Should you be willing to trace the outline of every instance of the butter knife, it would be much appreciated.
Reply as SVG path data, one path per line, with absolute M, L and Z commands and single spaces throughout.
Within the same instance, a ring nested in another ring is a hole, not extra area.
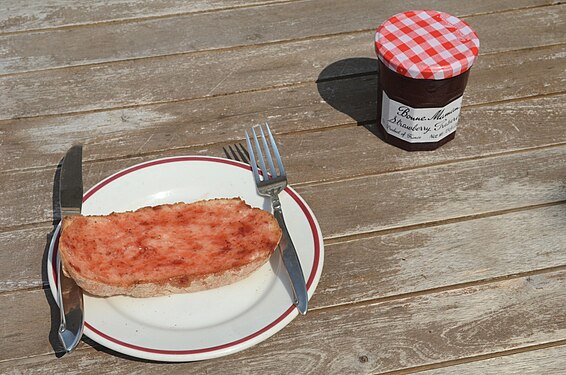
M 82 336 L 84 324 L 84 306 L 82 289 L 77 285 L 73 279 L 66 276 L 62 269 L 61 257 L 59 253 L 57 265 L 58 287 L 58 296 L 60 312 L 60 326 L 58 332 L 59 339 L 67 353 L 72 352 L 78 344 Z M 60 194 L 61 216 L 62 223 L 67 217 L 81 214 L 83 194 L 82 171 L 82 145 L 75 145 L 68 150 L 63 160 L 60 179 Z

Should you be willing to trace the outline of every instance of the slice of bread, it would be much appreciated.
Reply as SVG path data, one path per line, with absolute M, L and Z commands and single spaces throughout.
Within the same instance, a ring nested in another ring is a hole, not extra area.
M 188 204 L 180 203 L 141 208 L 133 212 L 115 213 L 103 216 L 67 216 L 63 218 L 59 247 L 64 272 L 75 280 L 84 291 L 99 296 L 126 295 L 136 297 L 146 297 L 203 290 L 230 284 L 246 277 L 266 262 L 280 241 L 281 230 L 272 214 L 257 208 L 253 208 L 239 198 L 206 200 Z

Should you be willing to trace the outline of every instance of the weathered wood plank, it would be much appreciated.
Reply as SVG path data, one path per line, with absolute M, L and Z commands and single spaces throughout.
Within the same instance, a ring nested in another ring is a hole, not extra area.
M 208 11 L 245 6 L 275 3 L 284 0 L 195 0 L 191 1 L 171 0 L 107 0 L 94 2 L 72 3 L 67 0 L 27 1 L 5 0 L 0 3 L 0 33 L 17 32 L 42 29 L 75 26 L 93 23 L 121 21 L 142 18 L 162 17 L 180 14 Z
M 375 64 L 368 63 L 365 58 L 375 59 L 373 51 L 369 47 L 367 35 L 354 34 L 335 36 L 321 39 L 260 46 L 227 51 L 220 51 L 105 64 L 31 73 L 22 75 L 0 77 L 0 119 L 27 117 L 143 105 L 191 99 L 291 85 L 298 83 L 362 73 L 375 73 Z M 487 89 L 480 90 L 479 103 L 563 91 L 564 72 L 563 65 L 565 44 L 545 48 L 484 56 L 479 59 L 471 74 L 469 88 L 485 85 Z M 475 94 L 472 88 L 466 95 L 469 100 Z M 526 78 L 518 78 L 513 72 L 521 73 Z M 517 69 L 517 62 L 521 62 L 521 69 Z
M 160 17 L 174 15 L 181 13 L 189 13 L 216 10 L 226 8 L 282 2 L 287 0 L 202 0 L 192 1 L 164 0 L 156 1 L 138 0 L 100 1 L 93 3 L 70 4 L 64 0 L 51 0 L 39 2 L 33 1 L 4 0 L 0 5 L 0 32 L 13 32 L 58 27 L 72 26 L 103 22 L 128 20 L 151 17 Z M 462 15 L 467 15 L 479 9 L 484 13 L 489 13 L 525 7 L 552 5 L 555 1 L 545 0 L 520 0 L 495 2 L 483 1 L 472 8 L 466 4 L 446 3 L 438 4 L 437 8 L 449 7 L 451 12 L 463 10 Z M 381 9 L 388 4 L 382 2 L 366 2 L 361 3 L 368 9 Z M 416 2 L 412 8 L 422 6 L 420 2 Z M 428 2 L 428 7 L 435 7 Z
M 209 12 L 123 23 L 95 24 L 74 29 L 50 30 L 19 34 L 0 36 L 0 74 L 21 72 L 139 58 L 185 53 L 198 51 L 294 40 L 361 30 L 373 30 L 390 15 L 407 9 L 406 4 L 382 0 L 378 2 L 363 0 L 352 3 L 320 0 L 272 4 L 267 7 L 252 7 L 219 12 Z M 566 16 L 566 5 L 557 5 L 539 8 L 532 8 L 498 14 L 491 14 L 467 17 L 468 21 L 486 41 L 482 45 L 482 53 L 494 52 L 520 48 L 529 48 L 565 42 L 565 26 L 559 21 Z M 461 15 L 467 11 L 475 14 L 484 12 L 485 1 L 470 4 L 466 10 L 459 1 L 438 4 L 444 11 L 451 7 Z M 367 36 L 367 47 L 371 47 L 372 38 L 368 31 Z M 422 2 L 421 6 L 430 7 L 430 2 Z M 508 4 L 501 4 L 501 9 L 509 8 Z M 317 48 L 325 48 L 321 43 Z M 487 6 L 492 7 L 493 1 Z
M 288 151 L 287 145 L 291 138 L 280 137 L 280 143 L 291 183 L 307 179 L 313 171 L 318 170 L 329 179 L 335 178 L 334 172 L 351 169 L 350 174 L 358 175 L 356 168 L 373 171 L 372 175 L 366 178 L 360 177 L 355 181 L 347 180 L 298 187 L 319 217 L 325 235 L 330 238 L 469 215 L 566 200 L 565 182 L 558 177 L 566 174 L 566 146 L 532 151 L 481 160 L 470 160 L 427 168 L 375 175 L 376 169 L 359 165 L 360 157 L 340 158 L 342 150 L 353 145 L 368 145 L 368 140 L 378 147 L 384 147 L 397 151 L 394 147 L 385 145 L 362 126 L 336 130 L 333 143 L 327 143 L 329 138 L 322 138 L 317 133 L 293 135 L 295 146 L 290 150 L 301 150 L 296 154 Z M 56 177 L 55 167 L 49 170 L 34 170 L 12 173 L 2 177 L 3 188 L 0 192 L 0 228 L 55 220 L 53 212 L 58 203 L 54 201 L 53 182 Z M 143 160 L 154 159 L 153 155 L 142 158 L 133 158 L 87 163 L 83 174 L 86 189 L 109 175 Z M 367 160 L 368 163 L 390 163 L 386 170 L 427 165 L 426 157 L 435 158 L 436 153 L 405 154 L 398 161 L 388 156 L 383 160 Z M 338 165 L 333 165 L 320 157 L 334 152 Z M 315 145 L 328 148 L 328 144 L 333 145 L 324 153 L 319 153 Z M 336 143 L 336 139 L 348 140 L 348 144 L 343 146 Z M 363 155 L 364 150 L 357 153 L 350 151 L 347 155 Z M 203 148 L 202 154 L 215 154 Z M 352 195 L 352 186 L 356 186 L 356 193 Z M 328 131 L 323 133 L 325 137 L 332 133 Z M 216 153 L 221 154 L 221 150 L 215 149 Z M 307 160 L 301 157 L 309 154 Z M 384 199 L 384 192 L 390 198 Z M 328 205 L 330 201 L 337 204 Z
M 413 368 L 422 369 L 487 358 L 566 340 L 566 246 L 566 234 L 560 232 L 566 212 L 566 185 L 565 50 L 564 4 L 540 0 L 425 3 L 465 17 L 480 33 L 483 54 L 472 71 L 457 139 L 434 152 L 409 154 L 385 144 L 368 131 L 375 120 L 375 58 L 371 44 L 373 28 L 402 5 L 381 0 L 352 2 L 298 1 L 239 1 L 211 0 L 180 4 L 175 0 L 127 0 L 69 5 L 59 0 L 27 5 L 28 18 L 16 18 L 23 8 L 9 0 L 0 5 L 0 75 L 0 121 L 0 252 L 5 260 L 0 265 L 0 313 L 3 317 L 0 345 L 0 373 L 93 373 L 104 367 L 110 373 L 375 373 Z M 78 352 L 56 360 L 58 313 L 45 285 L 45 254 L 57 202 L 53 187 L 57 163 L 72 142 L 84 142 L 86 188 L 113 172 L 143 160 L 182 154 L 222 155 L 222 145 L 241 140 L 243 129 L 268 119 L 277 133 L 292 183 L 315 211 L 327 240 L 325 269 L 310 312 L 264 343 L 242 353 L 216 360 L 168 366 L 132 360 L 82 343 Z M 529 373 L 528 360 L 541 360 L 541 371 L 550 373 L 563 363 L 537 351 L 514 355 L 448 367 L 442 371 L 482 372 L 490 368 Z M 34 72 L 23 71 L 70 65 L 89 65 Z M 1 12 L 6 3 L 18 11 Z M 4 41 L 21 41 L 18 47 Z
M 549 7 L 534 9 L 527 11 L 519 11 L 500 13 L 494 13 L 478 17 L 470 17 L 466 19 L 477 32 L 480 39 L 482 54 L 511 50 L 540 45 L 537 38 L 547 38 L 548 44 L 559 43 L 565 42 L 566 25 L 562 21 L 566 15 L 566 6 L 564 4 L 553 7 Z M 507 30 L 503 33 L 499 30 L 503 24 Z
M 51 238 L 51 229 L 48 225 L 36 228 L 19 230 L 0 233 L 0 255 L 4 257 L 4 261 L 0 268 L 0 292 L 16 291 L 21 289 L 40 288 L 48 285 L 47 279 L 46 266 L 48 248 Z
M 488 106 L 463 108 L 458 131 L 454 141 L 433 152 L 409 153 L 386 144 L 362 126 L 351 128 L 340 128 L 309 134 L 292 134 L 279 136 L 278 140 L 283 151 L 288 172 L 292 183 L 303 184 L 309 182 L 316 183 L 327 180 L 333 181 L 371 174 L 378 174 L 430 165 L 501 154 L 515 151 L 560 144 L 564 144 L 565 139 L 559 134 L 566 134 L 566 97 L 555 97 L 556 101 L 547 98 Z M 540 117 L 533 122 L 533 113 Z
M 85 161 L 151 153 L 214 143 L 241 140 L 243 130 L 259 119 L 268 120 L 276 131 L 280 133 L 311 129 L 322 129 L 352 122 L 367 123 L 376 121 L 376 76 L 371 76 L 280 88 L 267 91 L 243 93 L 193 101 L 54 117 L 0 121 L 0 135 L 2 139 L 0 170 L 6 171 L 20 168 L 41 167 L 56 164 L 70 145 L 79 142 L 85 144 Z M 524 146 L 539 146 L 564 141 L 565 132 L 559 130 L 565 126 L 565 95 L 477 108 L 466 108 L 462 113 L 457 140 L 448 146 L 453 150 L 449 158 L 469 157 L 472 152 L 477 155 L 483 151 L 468 147 L 473 145 L 498 152 Z M 478 85 L 471 83 L 464 103 L 476 104 L 494 88 L 482 83 L 493 77 L 490 71 L 483 80 L 484 71 L 475 71 Z M 383 157 L 374 153 L 384 151 L 382 147 L 376 149 L 374 139 L 368 139 L 368 158 Z M 515 70 L 517 77 L 516 85 L 532 83 L 517 81 L 526 76 Z M 402 159 L 403 153 L 396 153 L 394 160 Z M 537 112 L 537 122 L 532 119 L 533 111 Z M 249 103 L 243 109 L 239 103 Z
M 24 173 L 13 175 L 11 179 L 5 178 L 8 176 L 2 176 L 0 180 L 3 192 L 0 190 L 0 196 L 11 199 L 11 201 L 3 201 L 0 205 L 0 214 L 5 215 L 4 220 L 5 224 L 11 223 L 15 226 L 28 223 L 35 221 L 52 221 L 60 218 L 55 217 L 56 205 L 55 197 L 58 193 L 53 193 L 53 180 L 56 175 L 56 170 L 38 174 L 30 173 Z M 28 191 L 32 187 L 44 192 L 39 196 L 33 196 L 35 193 Z M 21 206 L 28 206 L 26 205 L 34 206 L 27 209 L 21 210 Z M 4 189 L 11 189 L 11 193 L 7 193 Z M 29 221 L 30 216 L 36 218 Z
M 563 339 L 566 334 L 566 318 L 556 314 L 566 308 L 566 271 L 533 276 L 400 299 L 319 310 L 297 319 L 276 335 L 255 347 L 228 357 L 199 362 L 167 365 L 130 360 L 105 351 L 94 350 L 83 343 L 74 354 L 58 359 L 49 351 L 49 307 L 41 290 L 0 296 L 2 316 L 19 315 L 20 327 L 4 326 L 5 336 L 11 338 L 0 343 L 2 359 L 0 371 L 7 373 L 25 370 L 28 374 L 39 374 L 87 372 L 102 368 L 112 374 L 158 371 L 165 374 L 189 371 L 197 373 L 228 374 L 268 373 L 273 374 L 299 373 L 304 374 L 342 374 L 346 373 L 371 374 L 471 357 Z
M 287 85 L 307 80 L 315 81 L 322 68 L 343 57 L 357 56 L 362 38 L 366 55 L 372 56 L 367 46 L 367 36 L 354 35 L 333 37 L 320 41 L 305 41 L 226 51 L 220 51 L 182 56 L 174 56 L 136 61 L 128 61 L 92 66 L 75 67 L 62 70 L 38 72 L 22 75 L 0 77 L 0 119 L 95 110 L 182 100 Z
M 494 212 L 522 207 L 566 200 L 566 181 L 560 177 L 566 175 L 566 147 L 561 147 L 457 163 L 382 175 L 370 176 L 347 181 L 301 186 L 297 188 L 316 214 L 326 238 L 331 238 L 428 223 L 455 218 Z
M 507 374 L 538 375 L 542 374 L 551 375 L 562 375 L 566 366 L 566 345 L 561 346 L 534 350 L 511 355 L 501 356 L 489 359 L 437 369 L 420 372 L 425 375 L 460 374 Z
M 15 293 L 0 295 L 0 299 L 4 306 L 0 307 L 7 315 L 3 316 L 2 335 L 0 358 L 0 363 L 8 359 L 32 355 L 38 353 L 63 352 L 64 350 L 57 338 L 58 316 L 58 308 L 49 290 L 37 289 Z M 42 326 L 37 331 L 27 329 L 38 323 Z M 5 373 L 3 369 L 0 373 Z M 20 347 L 20 349 L 13 348 Z
M 333 178 L 388 171 L 447 161 L 512 150 L 519 147 L 543 146 L 556 141 L 565 141 L 559 137 L 566 133 L 558 130 L 564 125 L 564 118 L 556 115 L 555 111 L 563 114 L 564 100 L 559 97 L 536 99 L 524 102 L 500 104 L 494 107 L 468 108 L 471 122 L 469 131 L 461 130 L 453 144 L 445 146 L 441 152 L 420 154 L 407 158 L 401 150 L 385 147 L 372 147 L 372 143 L 379 142 L 371 136 L 367 137 L 353 138 L 350 129 L 336 129 L 326 134 L 317 135 L 311 140 L 306 137 L 283 136 L 278 137 L 285 152 L 287 166 L 294 182 L 304 182 L 309 179 L 323 180 L 326 172 Z M 5 285 L 2 290 L 40 285 L 37 257 L 31 259 L 15 256 L 6 268 L 1 273 L 9 277 L 3 281 Z M 11 249 L 15 247 L 40 254 L 39 249 L 45 248 L 47 235 L 50 231 L 49 227 L 42 228 L 38 231 L 34 229 L 11 232 L 0 234 L 0 248 Z M 322 145 L 332 144 L 333 139 L 349 139 L 366 151 L 360 152 L 350 147 L 334 147 L 330 150 Z M 32 177 L 26 182 L 5 174 L 6 180 L 14 180 L 16 185 L 37 184 L 35 180 L 45 180 L 51 177 Z M 44 208 L 45 217 L 53 217 L 53 202 Z M 481 140 L 483 149 L 469 146 L 474 143 L 474 138 Z M 222 151 L 218 148 L 208 154 L 221 156 Z M 532 114 L 535 110 L 538 114 L 538 121 L 532 122 Z M 30 270 L 35 277 L 24 276 L 21 280 L 16 275 L 27 275 Z M 356 156 L 360 159 L 356 162 L 344 163 L 343 160 L 353 160 Z M 84 150 L 94 152 L 101 147 L 91 147 Z M 548 128 L 555 128 L 556 134 L 544 131 Z M 354 163 L 359 167 L 355 171 L 349 166 Z M 43 194 L 38 191 L 28 194 L 39 196 Z M 317 165 L 314 171 L 305 166 Z M 490 128 L 491 123 L 497 123 L 497 128 Z M 27 200 L 20 200 L 23 207 L 27 204 Z M 44 185 L 40 190 L 44 191 L 48 185 Z M 486 140 L 490 136 L 491 144 Z M 6 199 L 6 204 L 12 204 Z M 382 159 L 381 163 L 374 162 Z
M 566 204 L 433 227 L 406 231 L 333 244 L 326 247 L 325 267 L 320 284 L 312 301 L 313 308 L 318 308 L 399 295 L 511 275 L 547 268 L 566 266 L 566 234 L 559 234 L 556 230 L 564 220 L 566 213 Z
M 188 153 L 197 152 L 188 147 L 240 141 L 245 128 L 258 121 L 269 121 L 273 129 L 279 133 L 307 130 L 320 130 L 354 122 L 366 124 L 376 121 L 376 75 L 311 83 L 256 92 L 249 92 L 196 100 L 80 114 L 0 121 L 0 171 L 7 171 L 56 165 L 68 147 L 74 143 L 83 143 L 85 147 L 85 161 L 122 157 L 139 154 L 158 153 L 174 150 Z M 450 160 L 529 147 L 537 147 L 566 141 L 566 96 L 558 96 L 478 107 L 464 107 L 456 140 L 442 149 L 447 151 L 427 154 L 426 158 L 438 163 L 443 157 Z M 503 94 L 517 92 L 516 87 L 537 86 L 530 76 L 517 69 L 510 70 L 507 79 L 514 82 L 514 86 L 501 82 L 496 88 L 498 70 L 484 70 L 480 63 L 466 92 L 465 105 L 479 104 L 494 90 Z M 355 155 L 345 156 L 344 152 L 357 153 L 362 167 L 381 171 L 390 164 L 371 163 L 371 159 L 383 159 L 388 155 L 394 160 L 406 160 L 401 152 L 380 146 L 371 136 L 360 140 L 367 146 L 362 154 L 351 148 L 348 142 L 338 144 L 335 140 L 344 139 L 329 133 L 320 145 L 332 141 L 333 150 L 314 144 L 312 149 L 327 153 L 324 158 L 337 165 L 336 157 L 352 159 Z M 549 78 L 539 91 L 560 90 L 560 81 Z M 350 168 L 332 172 L 334 177 L 349 177 Z M 300 154 L 302 148 L 294 150 L 292 141 L 285 141 L 290 154 Z M 376 60 L 360 59 L 359 64 L 372 65 Z M 311 180 L 323 171 L 310 171 Z M 544 63 L 542 69 L 547 69 L 553 65 Z M 537 120 L 533 121 L 533 111 L 537 112 Z M 559 66 L 561 62 L 557 60 L 554 65 Z
M 554 229 L 560 226 L 566 211 L 566 207 L 562 205 L 429 228 L 419 229 L 333 244 L 326 247 L 325 271 L 316 294 L 310 304 L 314 309 L 420 291 L 504 276 L 566 265 L 566 235 Z M 9 292 L 48 284 L 45 266 L 50 226 L 0 233 L 0 248 L 6 259 L 0 266 L 0 292 Z M 445 239 L 458 239 L 450 242 Z

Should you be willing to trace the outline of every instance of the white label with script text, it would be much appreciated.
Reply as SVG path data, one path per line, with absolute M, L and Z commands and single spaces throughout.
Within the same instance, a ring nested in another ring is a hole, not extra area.
M 414 108 L 389 98 L 384 90 L 383 93 L 381 123 L 387 133 L 408 142 L 413 143 L 436 142 L 444 138 L 455 131 L 459 117 L 462 100 L 462 96 L 456 99 L 444 107 L 438 108 Z

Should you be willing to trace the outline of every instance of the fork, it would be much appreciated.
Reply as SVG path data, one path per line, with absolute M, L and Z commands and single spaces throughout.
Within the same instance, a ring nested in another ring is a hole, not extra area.
M 257 125 L 251 128 L 254 141 L 252 145 L 248 131 L 245 132 L 247 145 L 250 157 L 250 164 L 252 168 L 258 192 L 260 195 L 270 197 L 272 203 L 273 213 L 282 231 L 282 236 L 279 246 L 282 259 L 290 279 L 293 292 L 294 301 L 292 301 L 302 315 L 306 314 L 308 307 L 308 298 L 305 280 L 299 259 L 287 228 L 285 222 L 279 198 L 279 193 L 285 189 L 288 183 L 286 174 L 275 140 L 267 123 L 266 124 L 266 131 L 269 138 L 271 147 L 277 163 L 278 169 L 276 169 L 262 125 Z M 263 152 L 255 129 L 259 127 L 259 132 L 262 140 Z M 256 162 L 256 152 L 261 170 L 258 170 L 258 166 Z M 268 170 L 264 159 L 266 159 L 270 169 Z
M 227 158 L 245 163 L 251 165 L 250 160 L 250 156 L 246 148 L 241 143 L 237 143 L 233 145 L 228 145 L 227 147 L 223 147 L 223 150 Z

